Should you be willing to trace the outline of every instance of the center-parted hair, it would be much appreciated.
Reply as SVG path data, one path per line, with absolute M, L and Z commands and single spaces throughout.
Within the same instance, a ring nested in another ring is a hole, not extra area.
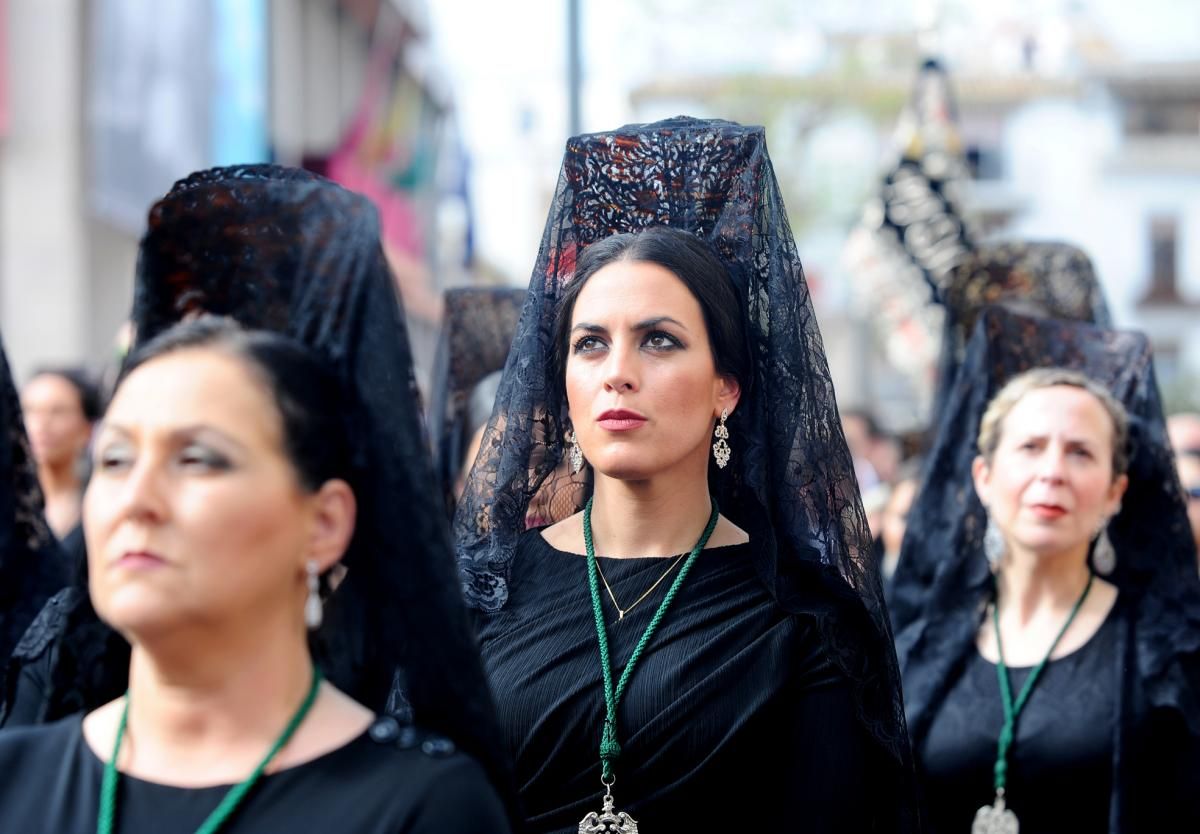
M 1061 386 L 1076 388 L 1087 392 L 1100 404 L 1108 416 L 1112 426 L 1112 469 L 1114 478 L 1126 473 L 1129 463 L 1129 418 L 1125 408 L 1103 385 L 1080 372 L 1064 368 L 1034 368 L 1011 378 L 989 402 L 981 421 L 977 442 L 979 453 L 984 459 L 990 462 L 1001 440 L 1004 422 L 1011 410 L 1024 396 L 1032 391 Z
M 727 269 L 710 246 L 694 234 L 666 226 L 654 226 L 640 231 L 613 235 L 588 245 L 579 257 L 574 276 L 564 292 L 554 322 L 554 357 L 557 380 L 564 382 L 570 343 L 571 318 L 579 295 L 590 278 L 603 268 L 617 262 L 649 263 L 661 266 L 679 278 L 700 306 L 717 373 L 735 379 L 744 392 L 751 381 L 750 358 L 739 301 Z

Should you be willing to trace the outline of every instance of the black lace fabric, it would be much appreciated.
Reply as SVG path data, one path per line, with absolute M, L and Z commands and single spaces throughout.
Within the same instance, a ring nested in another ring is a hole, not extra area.
M 464 287 L 446 291 L 441 335 L 435 361 L 430 416 L 436 464 L 448 510 L 452 511 L 455 504 L 453 486 L 462 466 L 462 459 L 473 427 L 468 426 L 467 413 L 470 396 L 475 386 L 487 376 L 503 368 L 527 292 L 523 289 L 488 287 Z
M 1116 568 L 1107 578 L 1132 600 L 1131 667 L 1122 670 L 1150 706 L 1178 712 L 1193 735 L 1200 737 L 1200 581 L 1195 570 L 1196 555 L 1179 482 L 1175 476 L 1149 344 L 1144 335 L 1060 320 L 1027 316 L 993 306 L 982 312 L 941 420 L 916 502 L 911 509 L 890 603 L 905 680 L 909 725 L 918 746 L 949 684 L 974 648 L 983 610 L 994 588 L 982 546 L 987 516 L 973 488 L 970 469 L 976 453 L 976 436 L 986 405 L 1008 379 L 1030 368 L 1056 366 L 1077 369 L 1106 386 L 1124 405 L 1131 417 L 1131 457 L 1128 486 L 1120 510 L 1107 528 L 1118 558 Z
M 25 430 L 18 392 L 10 372 L 6 356 L 0 346 L 0 446 L 0 647 L 1 657 L 7 658 L 48 599 L 68 582 L 67 562 L 44 517 L 42 492 L 38 478 L 37 468 Z
M 443 508 L 430 486 L 434 476 L 424 434 L 402 308 L 380 245 L 377 212 L 367 199 L 305 171 L 265 165 L 206 170 L 181 181 L 152 209 L 140 250 L 133 313 L 137 342 L 143 342 L 183 319 L 203 313 L 233 317 L 247 327 L 282 331 L 316 352 L 341 379 L 349 435 L 354 443 L 354 482 L 359 511 L 353 541 L 343 560 L 348 573 L 327 604 L 325 623 L 313 639 L 316 660 L 339 687 L 372 709 L 382 710 L 392 693 L 397 669 L 402 670 L 404 693 L 418 723 L 450 737 L 489 767 L 498 785 L 504 785 L 491 703 L 458 585 Z M 70 611 L 46 612 L 45 625 L 54 635 L 29 636 L 29 653 L 57 645 L 52 687 L 41 716 L 46 721 L 74 711 L 93 708 L 124 689 L 129 648 L 95 617 L 82 587 Z
M 1103 327 L 1112 326 L 1103 290 L 1088 256 L 1076 246 L 1059 242 L 1006 241 L 980 245 L 962 259 L 948 275 L 940 295 L 945 311 L 945 321 L 934 415 L 944 413 L 952 387 L 965 355 L 967 343 L 983 310 L 990 305 L 1001 306 L 1019 313 L 1088 323 Z
M 758 542 L 756 572 L 783 608 L 815 615 L 830 654 L 853 683 L 860 718 L 896 766 L 890 787 L 901 791 L 911 769 L 898 680 L 880 583 L 849 454 L 840 427 L 834 392 L 815 315 L 761 128 L 683 118 L 570 138 L 523 310 L 489 424 L 455 518 L 455 538 L 468 603 L 486 613 L 506 605 L 511 564 L 532 503 L 544 524 L 580 511 L 591 490 L 588 482 L 563 473 L 565 408 L 553 379 L 551 329 L 558 304 L 582 247 L 611 235 L 663 224 L 690 231 L 710 242 L 728 269 L 742 303 L 755 370 L 729 425 L 734 458 L 726 470 L 710 469 L 710 484 L 723 512 Z

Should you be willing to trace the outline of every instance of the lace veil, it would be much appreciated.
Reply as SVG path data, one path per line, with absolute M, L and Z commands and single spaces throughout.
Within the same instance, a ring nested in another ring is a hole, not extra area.
M 468 603 L 484 612 L 499 611 L 507 602 L 510 566 L 532 501 L 555 508 L 545 524 L 581 510 L 591 486 L 559 476 L 566 409 L 553 378 L 552 322 L 581 248 L 603 237 L 666 224 L 695 233 L 709 243 L 727 267 L 741 303 L 754 365 L 753 377 L 729 423 L 733 460 L 725 471 L 710 467 L 710 484 L 723 513 L 748 532 L 758 555 L 756 568 L 764 584 L 786 610 L 814 614 L 830 653 L 853 683 L 861 719 L 896 767 L 888 788 L 903 792 L 910 764 L 896 669 L 880 584 L 816 318 L 766 146 L 763 128 L 682 117 L 570 139 L 493 415 L 455 517 L 456 544 Z
M 329 678 L 368 707 L 381 711 L 393 693 L 399 668 L 412 717 L 424 727 L 445 734 L 486 764 L 501 787 L 505 785 L 490 698 L 456 578 L 443 507 L 428 487 L 432 477 L 401 304 L 380 246 L 377 212 L 367 199 L 305 171 L 266 165 L 210 169 L 181 180 L 152 208 L 138 263 L 133 315 L 137 343 L 142 343 L 185 317 L 202 313 L 230 316 L 248 327 L 283 332 L 309 347 L 333 368 L 341 382 L 353 452 L 358 514 L 354 539 L 342 562 L 349 570 L 327 605 L 326 622 L 314 637 L 314 654 Z M 58 665 L 48 718 L 58 709 L 95 707 L 128 673 L 104 626 L 77 613 L 70 615 Z M 108 656 L 106 680 L 89 679 L 86 664 Z
M 981 544 L 987 517 L 971 483 L 970 465 L 976 454 L 976 436 L 986 404 L 1010 377 L 1033 367 L 1061 366 L 1081 371 L 1107 387 L 1126 406 L 1131 422 L 1130 481 L 1119 512 L 1109 524 L 1109 534 L 1118 557 L 1115 571 L 1107 578 L 1138 601 L 1132 640 L 1138 680 L 1151 705 L 1179 708 L 1190 719 L 1192 732 L 1200 735 L 1200 695 L 1186 678 L 1180 658 L 1200 656 L 1200 579 L 1181 489 L 1174 471 L 1149 344 L 1142 334 L 1104 329 L 1082 323 L 1031 317 L 994 307 L 982 312 L 940 424 L 916 501 L 911 509 L 890 604 L 905 673 L 905 694 L 914 741 L 921 738 L 953 672 L 974 648 L 975 636 L 994 587 Z
M 468 405 L 474 387 L 487 376 L 503 368 L 526 294 L 524 289 L 489 287 L 464 287 L 446 291 L 441 335 L 435 361 L 430 419 L 437 470 L 449 512 L 454 506 L 453 485 L 461 470 L 463 454 L 474 427 L 468 425 Z

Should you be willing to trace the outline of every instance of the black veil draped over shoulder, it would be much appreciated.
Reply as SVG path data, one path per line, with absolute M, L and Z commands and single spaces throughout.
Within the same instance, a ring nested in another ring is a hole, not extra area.
M 735 456 L 727 470 L 710 469 L 710 482 L 723 513 L 750 534 L 758 578 L 785 611 L 812 615 L 830 656 L 851 683 L 859 718 L 892 767 L 881 790 L 904 792 L 910 786 L 911 764 L 891 635 L 850 456 L 842 432 L 820 333 L 761 127 L 680 118 L 570 138 L 519 324 L 490 421 L 455 517 L 455 539 L 468 602 L 482 612 L 499 612 L 508 602 L 510 571 L 532 498 L 559 480 L 551 476 L 563 457 L 566 405 L 553 378 L 552 324 L 562 293 L 572 278 L 578 253 L 588 244 L 615 234 L 663 224 L 689 231 L 708 241 L 729 271 L 743 309 L 754 366 L 752 378 L 728 424 Z M 580 510 L 591 489 L 573 482 L 564 501 L 544 500 L 557 508 L 553 522 Z
M 1030 368 L 1057 366 L 1078 370 L 1104 385 L 1122 402 L 1130 415 L 1131 449 L 1128 490 L 1108 529 L 1118 558 L 1115 570 L 1106 578 L 1132 600 L 1133 621 L 1122 635 L 1123 648 L 1114 660 L 1135 681 L 1133 697 L 1141 699 L 1147 708 L 1177 712 L 1193 738 L 1200 738 L 1200 681 L 1196 673 L 1200 656 L 1200 579 L 1196 571 L 1196 554 L 1166 435 L 1162 408 L 1148 341 L 1142 334 L 1104 329 L 1082 323 L 1031 317 L 991 307 L 980 317 L 940 425 L 918 496 L 910 512 L 891 603 L 905 685 L 909 725 L 918 750 L 946 690 L 973 651 L 984 608 L 993 595 L 993 583 L 982 546 L 987 517 L 972 485 L 971 464 L 977 453 L 975 439 L 987 403 L 1010 378 Z
M 1090 260 L 1082 250 L 1070 244 L 1048 241 L 1006 241 L 978 245 L 954 266 L 941 289 L 938 298 L 945 310 L 934 415 L 944 415 L 960 367 L 964 361 L 967 344 L 984 309 L 989 306 L 1000 306 L 1018 313 L 1089 323 L 1102 327 L 1111 327 L 1111 321 L 1105 297 Z
M 446 290 L 441 334 L 434 369 L 434 391 L 431 399 L 430 422 L 437 470 L 449 512 L 454 506 L 453 486 L 462 466 L 462 458 L 473 427 L 467 425 L 469 399 L 475 386 L 487 376 L 503 368 L 527 292 L 523 289 L 492 287 L 464 287 Z
M 133 309 L 136 340 L 140 344 L 191 315 L 208 314 L 232 317 L 248 328 L 281 331 L 311 349 L 335 371 L 341 383 L 353 453 L 354 486 L 358 503 L 356 531 L 342 563 L 349 569 L 327 605 L 325 623 L 313 638 L 314 658 L 334 683 L 371 709 L 383 710 L 401 669 L 406 697 L 418 724 L 448 736 L 483 763 L 501 790 L 506 786 L 492 707 L 470 625 L 461 599 L 442 506 L 429 487 L 433 473 L 424 434 L 402 307 L 379 242 L 378 213 L 367 199 L 309 172 L 269 165 L 208 169 L 180 181 L 152 208 L 140 251 Z M 59 654 L 40 719 L 49 720 L 103 703 L 126 689 L 128 647 L 94 616 L 83 587 L 76 590 L 73 613 L 47 615 L 40 634 L 28 636 L 31 648 L 57 641 Z
M 0 501 L 0 647 L 1 657 L 7 658 L 46 602 L 70 581 L 67 561 L 45 519 L 43 512 L 43 495 L 38 478 L 37 467 L 25 429 L 18 392 L 11 375 L 5 353 L 0 346 Z

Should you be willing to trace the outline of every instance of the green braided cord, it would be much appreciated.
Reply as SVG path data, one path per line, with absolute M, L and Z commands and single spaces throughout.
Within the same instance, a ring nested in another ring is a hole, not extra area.
M 998 616 L 998 604 L 993 605 L 993 624 L 996 638 L 998 657 L 997 670 L 1004 714 L 1004 722 L 999 736 L 997 757 L 994 768 L 994 787 L 998 793 L 1005 789 L 1008 764 L 1008 753 L 1015 735 L 1016 721 L 1051 655 L 1077 615 L 1089 593 L 1095 575 L 1089 572 L 1089 578 L 1082 593 L 1075 603 L 1069 615 L 1042 660 L 1032 669 L 1014 704 L 1001 641 Z
M 319 669 L 314 665 L 311 684 L 304 700 L 265 756 L 247 778 L 229 790 L 221 802 L 197 830 L 195 834 L 214 834 L 227 822 L 259 780 L 272 760 L 289 741 L 305 718 L 316 700 L 323 677 Z M 126 700 L 119 726 L 112 756 L 106 765 L 102 782 L 96 834 L 112 834 L 115 826 L 116 792 L 119 776 L 116 764 L 126 728 L 129 705 L 129 696 L 126 692 Z
M 604 688 L 606 712 L 600 747 L 603 780 L 611 780 L 613 775 L 612 764 L 621 754 L 616 731 L 617 708 L 637 664 L 682 585 L 693 564 L 710 538 L 719 518 L 717 502 L 713 498 L 711 513 L 703 534 L 687 558 L 642 635 L 624 668 L 615 691 L 613 687 L 609 649 L 598 584 L 598 572 L 591 526 L 592 499 L 590 497 L 584 511 L 583 528 L 588 568 L 588 582 L 591 595 L 599 648 Z
M 126 729 L 129 709 L 129 695 L 127 690 L 111 757 L 104 770 L 102 781 L 97 822 L 97 834 L 110 834 L 114 831 L 116 796 L 119 774 L 116 765 Z

